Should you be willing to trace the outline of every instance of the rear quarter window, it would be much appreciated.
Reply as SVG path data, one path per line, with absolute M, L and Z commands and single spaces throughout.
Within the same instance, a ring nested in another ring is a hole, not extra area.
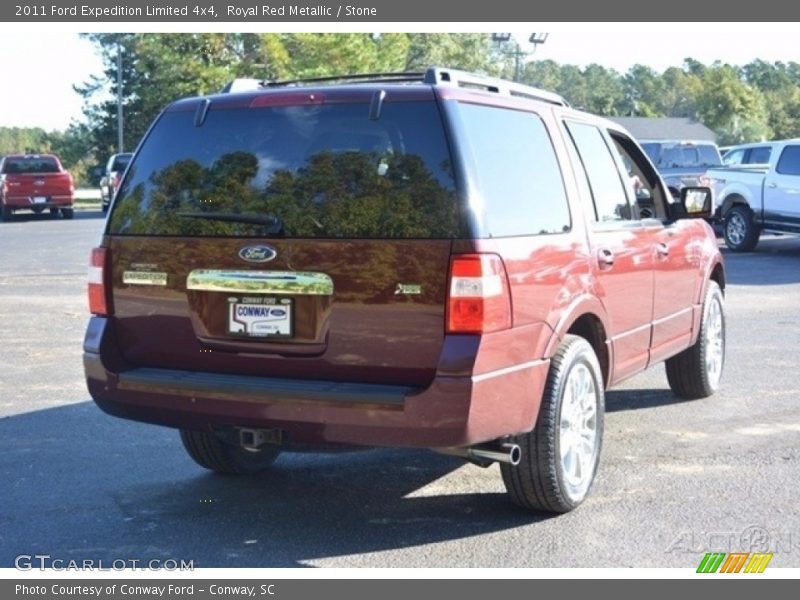
M 487 231 L 493 237 L 562 233 L 570 229 L 571 221 L 567 198 L 561 171 L 549 134 L 541 118 L 533 113 L 466 103 L 458 105 L 461 123 L 470 149 Z

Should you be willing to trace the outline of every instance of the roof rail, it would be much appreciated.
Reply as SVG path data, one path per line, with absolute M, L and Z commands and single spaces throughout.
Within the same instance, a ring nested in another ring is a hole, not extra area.
M 341 82 L 364 83 L 424 83 L 432 85 L 446 85 L 476 89 L 509 96 L 543 101 L 562 106 L 569 106 L 566 100 L 557 94 L 522 84 L 512 82 L 498 78 L 452 69 L 437 67 L 432 67 L 423 72 L 391 72 L 332 76 L 276 81 L 261 81 L 253 79 L 236 79 L 223 88 L 222 92 L 233 92 L 263 88 L 292 87 L 312 84 Z
M 530 86 L 501 79 L 458 70 L 437 67 L 433 67 L 426 70 L 424 82 L 434 85 L 451 85 L 466 88 L 480 89 L 490 92 L 511 96 L 543 101 L 562 106 L 569 106 L 568 102 L 560 95 Z
M 262 86 L 267 87 L 277 87 L 307 84 L 351 81 L 356 83 L 403 82 L 423 82 L 425 75 L 423 72 L 391 72 L 387 73 L 376 73 L 344 75 L 330 76 L 290 80 L 278 81 L 266 81 L 262 82 Z

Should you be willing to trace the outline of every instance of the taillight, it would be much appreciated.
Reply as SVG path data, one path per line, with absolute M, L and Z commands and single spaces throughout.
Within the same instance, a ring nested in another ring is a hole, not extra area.
M 112 183 L 112 188 L 115 192 L 119 186 L 121 178 L 119 173 L 115 173 L 113 174 Z
M 511 308 L 511 300 L 507 275 L 501 258 L 493 254 L 454 255 L 451 260 L 447 308 L 447 333 L 486 333 L 510 328 L 512 323 Z
M 109 271 L 109 252 L 107 248 L 100 247 L 92 249 L 91 253 L 90 264 L 88 271 L 88 291 L 89 309 L 92 314 L 100 316 L 108 316 L 110 313 L 110 305 L 109 296 L 110 288 L 108 279 Z

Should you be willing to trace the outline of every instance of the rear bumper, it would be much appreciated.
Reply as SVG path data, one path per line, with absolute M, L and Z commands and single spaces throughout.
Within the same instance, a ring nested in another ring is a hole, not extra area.
M 286 431 L 292 440 L 300 442 L 331 442 L 377 446 L 438 447 L 470 445 L 530 430 L 534 426 L 548 367 L 548 361 L 535 361 L 475 376 L 436 376 L 429 387 L 420 389 L 401 386 L 292 380 L 217 374 L 149 368 L 133 368 L 125 363 L 118 350 L 112 327 L 105 318 L 93 317 L 87 330 L 84 346 L 84 364 L 89 391 L 100 408 L 109 414 L 130 419 L 185 429 L 206 429 L 213 427 L 277 428 Z
M 28 196 L 6 196 L 3 200 L 3 204 L 13 209 L 54 208 L 68 208 L 72 206 L 74 201 L 72 195 L 43 195 L 47 198 L 46 202 L 39 203 L 35 203 L 32 197 Z

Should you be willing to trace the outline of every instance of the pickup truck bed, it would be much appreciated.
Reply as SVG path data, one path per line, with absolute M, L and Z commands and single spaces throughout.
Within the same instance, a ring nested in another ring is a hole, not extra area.
M 63 168 L 58 158 L 52 155 L 10 155 L 0 161 L 0 203 L 2 218 L 7 221 L 15 211 L 30 210 L 36 213 L 41 213 L 48 209 L 52 215 L 60 213 L 64 218 L 71 218 L 73 214 L 74 190 L 72 177 L 68 171 Z

